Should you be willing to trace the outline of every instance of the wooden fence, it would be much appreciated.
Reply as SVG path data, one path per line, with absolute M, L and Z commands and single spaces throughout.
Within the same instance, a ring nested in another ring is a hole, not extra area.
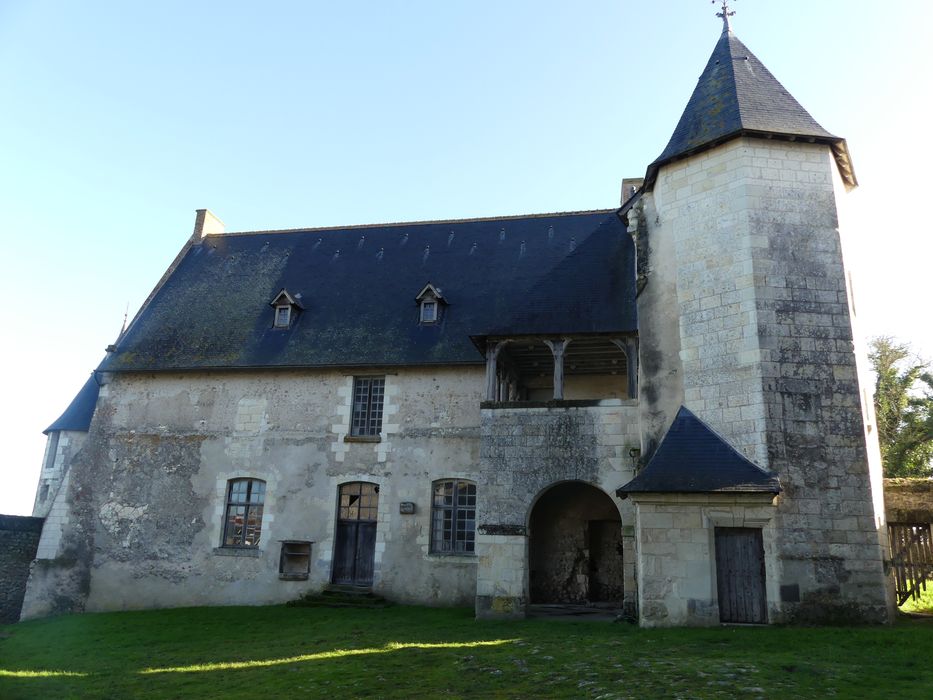
M 926 586 L 928 581 L 933 581 L 933 540 L 931 540 L 931 528 L 929 523 L 889 523 L 888 527 L 897 597 L 899 606 L 910 598 L 919 599 Z

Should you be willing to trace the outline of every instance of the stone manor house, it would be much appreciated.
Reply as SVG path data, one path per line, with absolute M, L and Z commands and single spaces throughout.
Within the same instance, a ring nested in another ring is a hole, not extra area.
M 317 229 L 231 233 L 207 210 L 198 210 L 193 235 L 66 412 L 51 427 L 34 513 L 46 518 L 22 609 L 24 619 L 66 611 L 283 602 L 335 584 L 359 585 L 400 603 L 474 606 L 478 617 L 517 617 L 537 603 L 606 603 L 637 617 L 642 625 L 709 625 L 724 622 L 887 621 L 891 615 L 880 467 L 870 397 L 860 386 L 850 300 L 837 223 L 837 199 L 857 184 L 846 142 L 819 125 L 732 32 L 727 23 L 666 148 L 640 179 L 624 181 L 622 207 L 596 211 Z

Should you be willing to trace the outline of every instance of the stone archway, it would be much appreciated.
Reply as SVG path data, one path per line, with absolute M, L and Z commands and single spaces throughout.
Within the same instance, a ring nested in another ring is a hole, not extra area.
M 551 487 L 534 503 L 529 521 L 529 591 L 531 604 L 565 603 L 578 604 L 604 602 L 623 603 L 623 587 L 622 527 L 619 511 L 609 496 L 599 489 L 584 482 L 564 482 Z

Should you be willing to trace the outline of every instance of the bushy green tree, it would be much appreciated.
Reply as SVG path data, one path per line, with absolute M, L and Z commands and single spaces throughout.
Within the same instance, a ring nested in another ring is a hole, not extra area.
M 874 402 L 885 477 L 933 476 L 933 375 L 929 363 L 923 362 L 912 352 L 909 344 L 899 342 L 887 336 L 873 338 L 870 344 L 869 358 L 877 377 Z

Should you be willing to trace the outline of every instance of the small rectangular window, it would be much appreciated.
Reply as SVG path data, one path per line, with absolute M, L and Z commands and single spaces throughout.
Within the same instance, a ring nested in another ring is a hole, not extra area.
M 383 405 L 385 386 L 385 377 L 356 377 L 354 381 L 353 398 L 353 410 L 351 422 L 351 436 L 379 436 L 382 427 Z
M 423 301 L 421 307 L 421 321 L 424 323 L 434 323 L 437 319 L 437 301 Z
M 286 328 L 290 325 L 291 306 L 278 306 L 276 309 L 274 325 L 278 328 Z
M 47 444 L 46 457 L 44 467 L 45 471 L 50 471 L 54 468 L 58 450 L 60 432 L 56 430 L 49 433 L 49 438 Z

